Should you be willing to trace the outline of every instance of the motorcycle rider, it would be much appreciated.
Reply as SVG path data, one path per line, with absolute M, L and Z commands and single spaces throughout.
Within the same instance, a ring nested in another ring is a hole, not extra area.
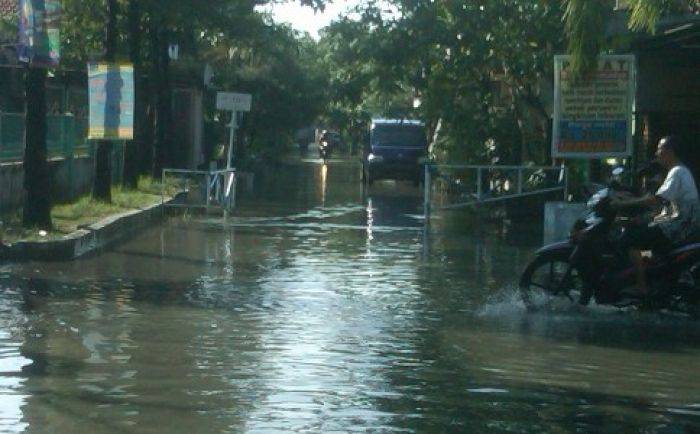
M 326 142 L 328 147 L 327 151 L 330 152 L 333 150 L 334 143 L 333 142 L 332 137 L 329 131 L 327 130 L 323 130 L 318 140 L 319 146 L 322 146 L 322 142 Z
M 672 246 L 681 243 L 695 233 L 700 226 L 700 204 L 697 187 L 691 172 L 682 162 L 679 156 L 680 142 L 673 136 L 666 136 L 659 141 L 656 153 L 657 161 L 668 173 L 663 183 L 654 195 L 648 194 L 640 198 L 613 201 L 612 206 L 618 209 L 642 206 L 653 208 L 662 207 L 661 211 L 648 225 L 635 225 L 625 230 L 621 240 L 621 246 L 629 251 L 629 258 L 635 269 L 638 290 L 644 298 L 648 293 L 642 250 L 666 250 Z

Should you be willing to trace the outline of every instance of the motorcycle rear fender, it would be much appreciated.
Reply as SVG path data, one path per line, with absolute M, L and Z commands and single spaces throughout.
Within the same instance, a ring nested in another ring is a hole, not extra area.
M 692 243 L 694 244 L 689 244 L 674 250 L 666 256 L 673 265 L 683 265 L 692 262 L 700 260 L 700 243 Z
M 536 253 L 537 256 L 543 255 L 547 254 L 548 255 L 554 254 L 569 257 L 573 251 L 574 245 L 568 240 L 547 245 L 539 249 Z

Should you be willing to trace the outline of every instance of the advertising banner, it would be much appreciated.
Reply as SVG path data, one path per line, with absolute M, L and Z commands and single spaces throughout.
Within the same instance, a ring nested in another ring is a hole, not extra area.
M 552 156 L 556 158 L 586 158 L 590 159 L 631 156 L 632 150 L 632 116 L 635 92 L 635 57 L 631 55 L 604 55 L 600 57 L 597 71 L 588 80 L 575 81 L 570 69 L 569 56 L 555 56 L 554 68 L 555 80 Z
M 134 98 L 134 74 L 133 65 L 98 63 L 89 63 L 88 68 L 89 107 L 90 111 L 88 139 L 116 140 L 133 140 Z
M 61 11 L 60 0 L 19 0 L 18 6 L 19 14 L 19 23 L 18 48 L 19 60 L 35 67 L 54 67 L 58 65 L 60 60 L 60 35 L 59 31 Z

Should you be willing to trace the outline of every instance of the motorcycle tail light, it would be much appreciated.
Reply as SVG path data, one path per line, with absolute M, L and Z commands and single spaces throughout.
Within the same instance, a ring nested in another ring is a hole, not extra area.
M 675 257 L 674 262 L 676 263 L 680 263 L 684 261 L 689 258 L 692 254 L 691 252 L 685 252 Z

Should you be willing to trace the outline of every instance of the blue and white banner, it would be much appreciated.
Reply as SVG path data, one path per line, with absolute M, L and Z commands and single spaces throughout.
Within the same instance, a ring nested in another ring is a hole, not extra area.
M 59 0 L 19 0 L 18 6 L 19 18 L 18 53 L 20 61 L 35 67 L 56 67 L 60 61 L 60 29 L 61 6 Z
M 133 140 L 134 106 L 135 97 L 134 90 L 134 70 L 132 65 L 127 65 L 100 63 L 89 63 L 88 67 L 89 105 L 90 111 L 88 139 L 117 140 Z

